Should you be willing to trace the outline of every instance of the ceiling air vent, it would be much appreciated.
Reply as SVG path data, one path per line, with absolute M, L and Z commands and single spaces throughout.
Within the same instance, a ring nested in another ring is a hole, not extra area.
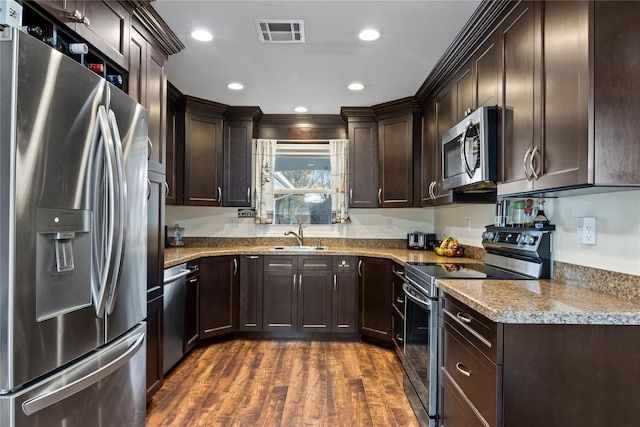
M 305 43 L 304 28 L 304 24 L 303 20 L 255 20 L 256 28 L 258 32 L 259 38 L 262 43 Z

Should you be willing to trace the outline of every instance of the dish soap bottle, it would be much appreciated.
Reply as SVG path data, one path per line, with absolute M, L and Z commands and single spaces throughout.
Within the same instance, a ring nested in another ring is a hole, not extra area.
M 538 207 L 537 214 L 534 219 L 534 227 L 537 228 L 542 228 L 548 225 L 549 225 L 549 221 L 544 212 L 543 206 L 544 202 L 544 200 L 539 198 L 538 203 Z

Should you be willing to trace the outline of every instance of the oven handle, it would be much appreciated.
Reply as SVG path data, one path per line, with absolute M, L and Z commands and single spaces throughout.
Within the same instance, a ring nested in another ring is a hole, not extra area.
M 409 284 L 405 283 L 404 285 L 403 283 L 403 290 L 406 297 L 423 308 L 428 309 L 426 310 L 431 310 L 431 301 L 427 299 L 426 300 L 420 299 L 411 294 L 410 291 L 412 288 Z

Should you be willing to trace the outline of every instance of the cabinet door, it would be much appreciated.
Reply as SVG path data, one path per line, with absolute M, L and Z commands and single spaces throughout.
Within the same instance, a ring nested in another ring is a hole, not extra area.
M 245 255 L 240 258 L 240 277 L 239 300 L 239 331 L 262 331 L 262 321 L 263 315 L 262 311 L 263 291 L 262 273 L 263 267 L 263 261 L 261 256 L 253 255 Z
M 296 290 L 297 280 L 297 273 L 292 269 L 283 268 L 279 270 L 265 270 L 263 276 L 263 331 L 295 331 L 297 324 L 297 295 Z
M 251 206 L 252 188 L 252 143 L 253 122 L 249 121 L 243 121 L 239 122 L 226 122 L 224 125 L 225 133 L 223 154 L 224 158 L 223 167 L 224 174 L 223 197 L 222 203 L 224 206 L 237 207 L 247 207 Z
M 437 96 L 435 102 L 436 128 L 434 146 L 435 144 L 434 158 L 435 184 L 433 185 L 432 192 L 434 196 L 433 205 L 441 205 L 453 202 L 453 195 L 451 190 L 442 190 L 443 173 L 442 158 L 442 135 L 450 129 L 455 124 L 454 117 L 454 95 L 450 85 L 441 91 Z
M 501 78 L 500 67 L 500 57 L 499 34 L 494 34 L 479 48 L 478 52 L 473 59 L 475 72 L 474 91 L 474 95 L 475 108 L 479 108 L 485 106 L 496 106 L 500 105 L 500 100 L 499 95 Z
M 333 256 L 333 284 L 332 307 L 332 332 L 336 332 L 353 333 L 357 332 L 357 283 L 356 268 L 357 258 L 353 256 Z
M 540 150 L 542 155 L 535 159 L 539 177 L 533 185 L 536 190 L 576 185 L 588 181 L 588 168 L 589 134 L 588 127 L 589 59 L 589 3 L 585 1 L 554 1 L 544 3 L 543 31 L 544 79 L 544 136 Z
M 222 150 L 223 120 L 217 118 L 188 111 L 185 115 L 185 138 L 184 205 L 220 206 L 222 199 Z
M 361 257 L 358 264 L 359 284 L 359 332 L 365 335 L 391 342 L 391 311 L 392 307 L 391 300 L 392 291 L 391 276 L 391 261 L 385 259 Z
M 204 258 L 200 260 L 200 288 L 199 303 L 200 339 L 202 339 L 233 332 L 237 329 L 237 311 L 238 295 L 237 291 L 238 265 L 237 258 L 233 256 L 221 256 Z
M 149 144 L 149 169 L 164 174 L 166 167 L 166 153 L 165 149 L 166 131 L 166 123 L 167 81 L 165 68 L 166 56 L 149 41 L 149 37 L 132 25 L 129 49 L 129 80 L 128 85 L 129 95 L 142 105 L 148 110 L 149 124 L 148 130 Z
M 540 141 L 541 132 L 540 121 L 541 92 L 540 87 L 540 29 L 538 12 L 539 2 L 522 2 L 512 13 L 499 30 L 501 38 L 503 73 L 502 121 L 503 131 L 501 183 L 498 187 L 498 194 L 504 194 L 528 191 L 533 188 L 529 164 L 529 160 L 535 147 L 541 148 Z M 541 153 L 534 154 L 538 160 Z M 528 171 L 522 169 L 526 166 Z
M 163 298 L 161 294 L 158 298 L 152 299 L 147 303 L 147 307 L 146 358 L 146 376 L 147 402 L 149 402 L 155 393 L 161 388 L 163 381 L 163 348 L 162 344 L 163 340 Z
M 377 190 L 378 192 L 378 124 L 373 122 L 350 122 L 348 126 L 349 142 L 349 207 L 356 208 L 373 208 L 378 207 Z
M 453 84 L 455 95 L 455 113 L 454 117 L 455 123 L 459 122 L 468 114 L 470 110 L 475 110 L 476 106 L 476 103 L 474 95 L 474 71 L 472 68 L 472 61 L 469 61 L 456 75 L 453 80 Z
M 176 88 L 168 83 L 167 91 L 168 91 L 166 122 L 166 136 L 165 149 L 167 193 L 166 204 L 175 205 L 181 205 L 183 201 L 183 188 L 182 184 L 184 169 L 183 165 L 184 139 L 184 108 L 181 101 L 181 95 Z
M 165 212 L 165 205 L 164 200 L 165 194 L 164 175 L 149 171 L 147 213 L 147 288 L 150 293 L 150 297 L 154 298 L 162 294 L 162 290 L 164 266 L 164 246 L 165 238 L 164 234 Z
M 185 308 L 185 338 L 184 347 L 185 353 L 191 350 L 196 344 L 199 337 L 199 289 L 200 285 L 199 262 L 195 261 L 188 264 L 188 268 L 194 272 L 187 276 L 186 283 Z
M 425 110 L 422 117 L 421 162 L 421 206 L 430 206 L 434 204 L 433 197 L 431 192 L 436 182 L 436 111 L 434 103 Z
M 332 298 L 332 277 L 331 270 L 317 271 L 299 271 L 298 280 L 297 308 L 298 310 L 298 330 L 309 332 L 331 332 Z
M 378 191 L 378 197 L 379 207 L 413 207 L 413 138 L 414 132 L 413 114 L 408 114 L 400 117 L 381 120 L 378 125 L 379 186 Z

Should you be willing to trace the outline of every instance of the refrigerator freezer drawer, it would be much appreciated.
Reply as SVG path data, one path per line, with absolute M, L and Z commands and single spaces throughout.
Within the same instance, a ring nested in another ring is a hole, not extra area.
M 145 366 L 146 362 L 146 323 L 141 323 L 117 341 L 99 350 L 78 362 L 40 382 L 20 390 L 15 393 L 0 396 L 0 425 L 15 427 L 33 427 L 45 425 L 56 426 L 145 426 L 146 396 Z

